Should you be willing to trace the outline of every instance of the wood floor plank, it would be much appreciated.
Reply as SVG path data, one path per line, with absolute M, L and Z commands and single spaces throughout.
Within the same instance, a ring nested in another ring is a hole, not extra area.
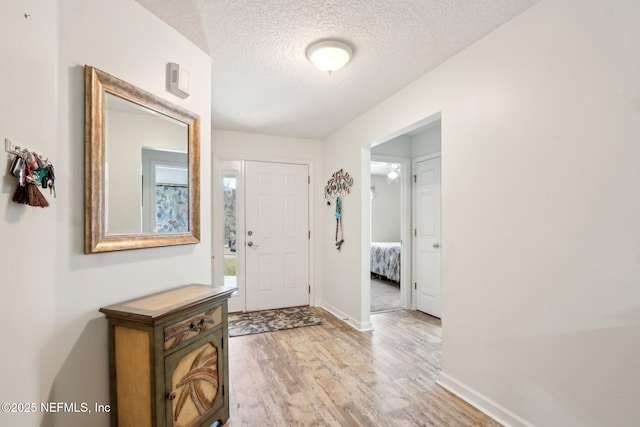
M 248 426 L 355 427 L 390 426 L 473 427 L 477 426 L 500 427 L 498 423 L 434 383 L 440 370 L 441 338 L 442 334 L 440 320 L 419 312 L 401 310 L 371 315 L 374 331 L 360 333 L 318 307 L 310 310 L 323 319 L 323 325 L 231 338 L 229 346 L 230 398 L 230 419 L 226 426 L 231 427 Z

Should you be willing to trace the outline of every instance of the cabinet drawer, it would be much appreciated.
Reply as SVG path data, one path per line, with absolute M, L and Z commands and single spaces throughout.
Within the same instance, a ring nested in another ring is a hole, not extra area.
M 168 326 L 164 328 L 164 351 L 170 350 L 195 337 L 206 331 L 222 324 L 222 305 L 218 306 Z

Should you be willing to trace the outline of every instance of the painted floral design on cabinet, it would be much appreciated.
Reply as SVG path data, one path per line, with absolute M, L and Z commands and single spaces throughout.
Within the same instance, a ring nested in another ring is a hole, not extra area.
M 173 427 L 189 427 L 212 408 L 218 394 L 219 379 L 218 360 L 218 348 L 211 343 L 206 343 L 183 357 L 178 364 L 172 376 L 172 381 L 177 397 L 173 402 Z

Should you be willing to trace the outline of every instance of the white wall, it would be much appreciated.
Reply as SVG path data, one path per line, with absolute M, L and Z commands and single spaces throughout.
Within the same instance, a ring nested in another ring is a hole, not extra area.
M 45 193 L 51 207 L 43 209 L 14 204 L 11 199 L 18 181 L 7 172 L 8 164 L 4 151 L 4 138 L 8 137 L 21 144 L 44 154 L 57 164 L 56 111 L 56 92 L 57 9 L 56 2 L 45 0 L 35 0 L 28 3 L 14 0 L 0 2 L 0 56 L 4 59 L 0 71 L 0 136 L 2 143 L 2 191 L 0 195 L 0 294 L 0 320 L 3 326 L 0 330 L 0 378 L 3 385 L 0 391 L 0 402 L 36 402 L 47 401 L 56 375 L 55 338 L 57 250 L 58 205 L 66 196 L 59 192 L 58 200 Z M 40 426 L 40 415 L 4 413 L 0 410 L 0 426 Z M 67 179 L 61 169 L 61 182 Z M 32 15 L 27 20 L 25 13 Z
M 371 242 L 398 242 L 401 240 L 400 219 L 400 197 L 401 191 L 400 182 L 388 182 L 387 176 L 371 175 L 371 186 L 375 186 L 375 196 L 371 203 Z
M 323 190 L 330 175 L 323 174 L 322 156 L 323 150 L 322 143 L 318 140 L 284 137 L 213 129 L 212 134 L 212 147 L 214 160 L 231 159 L 258 160 L 280 162 L 305 162 L 310 164 L 311 181 L 311 226 L 312 244 L 310 253 L 311 259 L 311 304 L 316 306 L 322 297 L 322 261 L 321 256 L 323 237 L 320 226 L 325 215 L 332 215 L 331 208 L 327 207 L 324 198 Z M 223 236 L 223 224 L 222 209 L 216 209 L 215 206 L 223 206 L 223 188 L 222 175 L 218 172 L 214 177 L 214 207 L 213 214 L 215 235 Z M 221 238 L 214 242 L 213 251 L 215 256 L 213 277 L 216 284 L 223 284 L 223 243 Z M 230 309 L 237 309 L 241 306 L 236 299 L 243 296 L 241 291 L 238 296 L 233 297 L 229 303 Z M 242 236 L 238 236 L 238 243 L 243 244 Z
M 640 194 L 638 190 L 640 147 L 640 26 L 640 4 L 636 1 L 546 0 L 533 7 L 335 133 L 325 141 L 325 175 L 339 165 L 356 176 L 355 195 L 345 198 L 345 245 L 339 254 L 324 244 L 324 298 L 328 305 L 338 306 L 351 318 L 366 323 L 365 250 L 368 216 L 366 199 L 357 195 L 364 188 L 368 194 L 368 154 L 363 147 L 438 112 L 442 114 L 443 228 L 443 382 L 497 413 L 515 426 L 524 421 L 540 426 L 639 426 L 640 361 Z M 325 218 L 324 231 L 330 230 L 331 218 Z M 332 153 L 342 152 L 339 161 Z
M 107 323 L 97 309 L 109 304 L 193 282 L 210 283 L 211 209 L 210 136 L 210 58 L 132 0 L 97 2 L 86 0 L 33 1 L 28 3 L 11 0 L 0 5 L 0 53 L 11 60 L 12 67 L 0 67 L 2 91 L 0 124 L 3 134 L 47 154 L 56 166 L 58 199 L 49 198 L 51 206 L 45 209 L 25 208 L 11 203 L 9 188 L 14 185 L 13 178 L 3 175 L 2 203 L 5 214 L 0 220 L 2 272 L 0 312 L 6 328 L 2 328 L 2 366 L 0 376 L 5 386 L 0 394 L 0 401 L 41 402 L 45 401 L 108 403 Z M 202 150 L 201 197 L 202 236 L 201 244 L 90 255 L 83 255 L 83 168 L 84 64 L 92 65 L 199 114 L 202 120 Z M 110 425 L 109 414 L 12 414 L 0 413 L 0 425 L 33 426 Z M 193 94 L 184 101 L 165 92 L 166 62 L 178 62 L 190 70 Z
M 322 306 L 357 329 L 364 330 L 371 328 L 369 316 L 370 286 L 368 279 L 370 265 L 363 266 L 370 261 L 370 221 L 369 210 L 364 216 L 362 209 L 370 204 L 370 150 L 360 148 L 365 145 L 358 130 L 352 131 L 351 125 L 325 140 L 323 154 L 324 175 L 328 177 L 337 170 L 343 169 L 353 177 L 353 183 L 350 194 L 343 196 L 341 206 L 341 218 L 344 242 L 341 247 L 340 251 L 336 250 L 332 239 L 326 239 L 322 248 L 323 292 Z M 335 231 L 335 217 L 327 213 L 322 220 L 322 235 L 332 236 Z M 367 138 L 367 144 L 372 141 Z M 364 281 L 367 277 L 366 287 Z
M 414 158 L 436 153 L 441 151 L 441 125 L 438 123 L 411 137 L 411 157 Z
M 378 155 L 400 157 L 410 158 L 412 154 L 412 137 L 407 135 L 401 135 L 371 148 L 371 154 Z

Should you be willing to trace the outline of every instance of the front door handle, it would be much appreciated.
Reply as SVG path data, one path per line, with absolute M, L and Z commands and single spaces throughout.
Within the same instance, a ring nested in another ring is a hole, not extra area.
M 431 246 L 435 249 L 436 249 L 440 247 L 440 244 L 439 243 L 435 243 Z
M 251 241 L 250 241 L 246 244 L 250 247 L 258 247 L 258 245 L 256 245 Z

